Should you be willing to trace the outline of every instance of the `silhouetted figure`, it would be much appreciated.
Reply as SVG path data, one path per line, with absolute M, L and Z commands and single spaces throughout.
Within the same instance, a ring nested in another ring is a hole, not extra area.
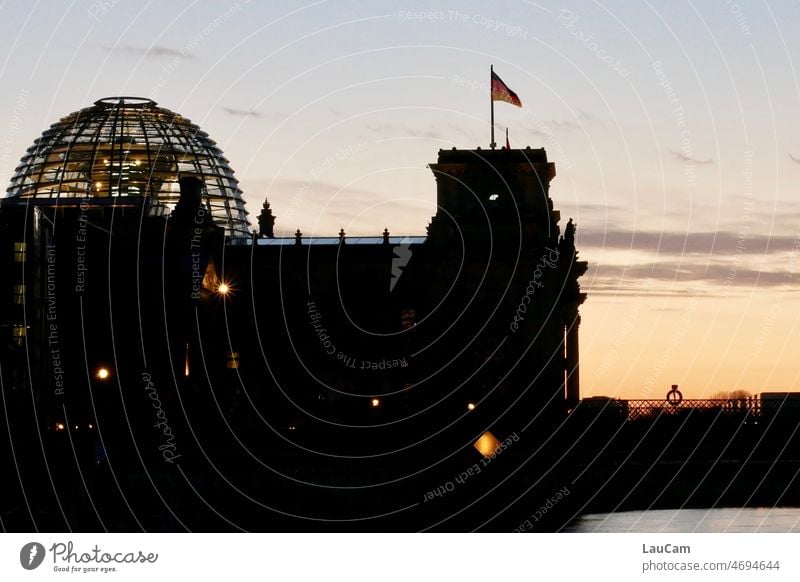
M 180 197 L 169 219 L 170 230 L 180 232 L 188 230 L 193 232 L 195 227 L 201 227 L 214 226 L 209 211 L 202 207 L 202 194 L 203 182 L 195 177 L 183 177 L 179 179 Z
M 164 260 L 166 264 L 164 293 L 165 307 L 169 321 L 171 349 L 174 369 L 180 374 L 184 369 L 187 343 L 194 345 L 195 309 L 199 302 L 206 302 L 213 289 L 205 288 L 207 266 L 221 250 L 224 243 L 224 233 L 222 228 L 214 224 L 210 210 L 203 202 L 203 182 L 195 177 L 183 177 L 179 179 L 180 197 L 168 220 L 166 246 Z M 218 259 L 215 264 L 222 264 Z
M 222 242 L 218 238 L 220 228 L 214 224 L 210 210 L 202 203 L 203 182 L 195 177 L 184 177 L 179 180 L 180 190 L 180 197 L 168 220 L 168 245 L 167 252 L 179 261 L 194 256 L 193 265 L 197 269 L 197 262 L 196 258 L 199 252 L 203 254 L 203 264 L 212 248 L 216 249 L 216 243 Z
M 565 228 L 564 237 L 564 241 L 569 245 L 574 245 L 575 239 L 575 225 L 572 218 L 570 217 L 568 222 Z

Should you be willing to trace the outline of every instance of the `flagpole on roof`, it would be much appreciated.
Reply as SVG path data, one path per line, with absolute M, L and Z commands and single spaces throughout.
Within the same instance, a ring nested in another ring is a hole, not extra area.
M 492 95 L 493 77 L 493 63 L 490 67 L 490 82 L 489 86 L 490 90 L 490 100 L 491 122 L 491 135 L 490 148 L 494 150 L 496 146 L 495 139 L 494 112 L 494 100 Z
M 518 107 L 522 107 L 521 101 L 515 92 L 508 87 L 493 71 L 493 65 L 490 65 L 490 94 L 491 116 L 491 138 L 490 147 L 492 150 L 496 148 L 495 137 L 494 112 L 494 101 L 498 100 L 506 102 Z M 506 149 L 510 149 L 508 137 L 508 130 L 506 127 Z

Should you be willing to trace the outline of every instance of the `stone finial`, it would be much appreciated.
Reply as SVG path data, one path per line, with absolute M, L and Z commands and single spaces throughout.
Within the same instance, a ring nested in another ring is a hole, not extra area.
M 276 219 L 272 212 L 269 202 L 266 199 L 263 204 L 262 209 L 258 217 L 259 233 L 261 237 L 274 238 L 274 224 Z

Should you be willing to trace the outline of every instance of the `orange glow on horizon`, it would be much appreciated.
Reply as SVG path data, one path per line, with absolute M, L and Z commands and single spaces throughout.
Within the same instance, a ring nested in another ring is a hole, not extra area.
M 780 290 L 761 290 L 739 295 L 730 290 L 728 297 L 709 290 L 709 297 L 651 295 L 635 296 L 592 295 L 589 289 L 589 298 L 581 307 L 580 348 L 580 371 L 581 397 L 604 396 L 622 399 L 664 399 L 672 384 L 678 384 L 685 399 L 706 399 L 720 392 L 743 390 L 753 395 L 765 392 L 800 392 L 800 375 L 796 363 L 796 354 L 800 348 L 800 301 L 791 294 Z

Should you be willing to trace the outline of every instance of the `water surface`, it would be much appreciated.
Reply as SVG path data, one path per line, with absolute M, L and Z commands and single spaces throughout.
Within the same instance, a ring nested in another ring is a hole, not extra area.
M 651 533 L 669 532 L 686 533 L 751 533 L 764 532 L 775 533 L 800 532 L 800 508 L 778 508 L 734 508 L 654 510 L 622 512 L 602 514 L 589 514 L 582 516 L 563 531 L 572 532 L 622 532 Z

